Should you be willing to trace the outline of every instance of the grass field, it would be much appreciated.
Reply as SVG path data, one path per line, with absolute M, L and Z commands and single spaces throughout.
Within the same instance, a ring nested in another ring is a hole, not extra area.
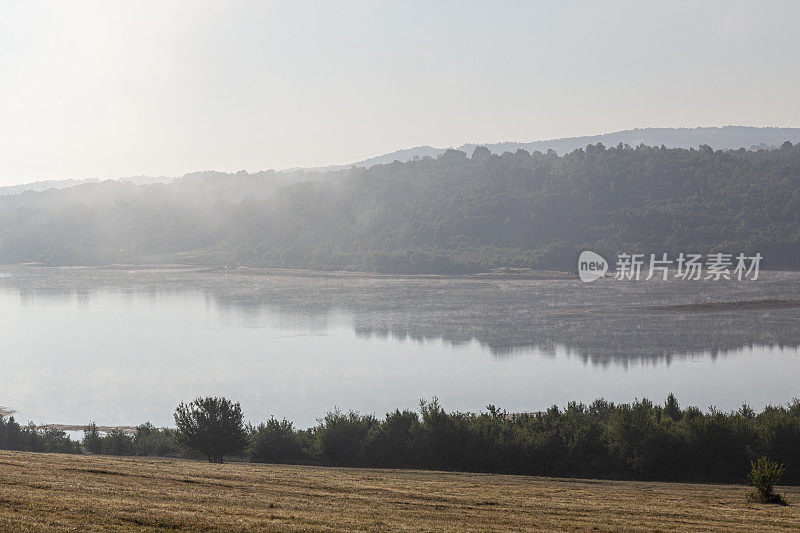
M 0 451 L 0 531 L 216 530 L 225 531 L 271 530 L 290 531 L 345 530 L 380 531 L 517 531 L 521 530 L 566 531 L 755 531 L 800 531 L 800 487 L 779 487 L 791 506 L 783 507 L 747 503 L 745 486 L 575 480 L 475 474 L 243 464 L 212 465 L 200 462 L 162 459 L 58 455 Z

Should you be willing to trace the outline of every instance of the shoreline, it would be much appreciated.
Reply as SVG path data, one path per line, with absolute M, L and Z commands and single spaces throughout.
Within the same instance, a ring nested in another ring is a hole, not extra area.
M 423 274 L 405 273 L 390 274 L 370 271 L 298 269 L 268 267 L 200 265 L 187 263 L 118 263 L 102 265 L 52 265 L 32 263 L 21 263 L 0 264 L 0 269 L 38 269 L 86 271 L 105 271 L 109 272 L 120 271 L 210 273 L 217 273 L 237 275 L 258 276 L 276 275 L 312 278 L 363 278 L 386 279 L 518 279 L 545 280 L 580 280 L 578 274 L 574 272 L 523 268 L 503 267 L 475 273 L 427 273 Z M 799 273 L 800 269 L 761 269 L 762 273 L 786 274 Z M 624 281 L 628 283 L 648 282 L 652 280 L 641 279 Z M 600 279 L 613 279 L 613 272 L 605 275 Z M 666 281 L 686 281 L 671 278 Z M 690 280 L 688 282 L 703 281 L 707 280 Z M 656 283 L 662 279 L 654 279 Z
M 37 263 L 0 264 L 0 268 L 17 269 L 39 269 L 89 271 L 107 271 L 176 272 L 254 276 L 287 276 L 311 278 L 334 278 L 338 279 L 357 278 L 386 279 L 522 279 L 549 280 L 578 280 L 577 274 L 558 271 L 512 268 L 501 268 L 485 272 L 464 274 L 391 274 L 363 271 L 337 270 L 290 269 L 267 267 L 249 267 L 245 266 L 225 267 L 203 266 L 174 263 L 133 264 L 83 265 L 57 266 Z

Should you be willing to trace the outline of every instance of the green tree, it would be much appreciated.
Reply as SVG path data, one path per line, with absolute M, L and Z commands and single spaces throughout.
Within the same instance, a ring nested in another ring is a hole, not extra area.
M 97 427 L 95 422 L 92 422 L 84 428 L 83 446 L 88 453 L 98 454 L 102 453 L 102 438 Z
M 176 409 L 174 417 L 177 428 L 177 441 L 183 446 L 204 455 L 209 462 L 222 463 L 225 455 L 242 451 L 247 443 L 241 408 L 239 403 L 234 403 L 223 397 L 207 397 L 196 399 L 188 404 L 182 402 Z

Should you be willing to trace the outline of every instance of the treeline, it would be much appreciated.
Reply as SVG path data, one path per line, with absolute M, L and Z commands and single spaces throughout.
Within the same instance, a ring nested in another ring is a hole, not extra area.
M 8 418 L 0 415 L 0 449 L 39 452 L 64 453 L 82 453 L 81 444 L 71 440 L 64 431 L 53 429 L 40 429 L 32 424 L 21 426 L 12 416 Z
M 749 461 L 765 455 L 786 466 L 784 481 L 800 484 L 800 400 L 785 407 L 768 407 L 758 414 L 744 405 L 738 412 L 724 413 L 713 410 L 705 414 L 695 407 L 681 409 L 671 394 L 663 406 L 645 400 L 619 406 L 601 399 L 589 405 L 570 403 L 563 411 L 555 406 L 542 413 L 513 415 L 489 405 L 484 413 L 447 412 L 435 401 L 421 404 L 420 412 L 396 411 L 382 419 L 356 413 L 331 412 L 310 430 L 294 430 L 289 422 L 272 420 L 250 432 L 249 458 L 254 461 L 295 463 L 303 462 L 333 465 L 448 470 L 551 476 L 683 481 L 743 482 L 749 469 Z
M 390 273 L 465 273 L 500 267 L 520 267 L 574 270 L 577 251 L 590 248 L 611 259 L 620 253 L 703 253 L 728 252 L 763 253 L 763 268 L 800 268 L 800 147 L 787 142 L 776 150 L 713 150 L 706 145 L 696 149 L 591 145 L 564 155 L 519 150 L 498 155 L 478 146 L 471 155 L 452 149 L 436 157 L 332 172 L 192 174 L 169 184 L 137 185 L 112 181 L 0 198 L 0 263 L 37 262 L 58 265 L 175 261 L 205 264 L 372 271 Z
M 13 416 L 5 417 L 0 414 L 0 449 L 22 451 L 54 453 L 68 453 L 72 454 L 87 453 L 115 455 L 198 457 L 181 448 L 177 442 L 174 429 L 166 428 L 158 428 L 149 423 L 142 424 L 131 433 L 116 429 L 106 433 L 100 432 L 94 423 L 90 423 L 84 430 L 84 438 L 80 442 L 70 439 L 64 430 L 49 428 L 39 428 L 31 423 L 24 425 L 19 424 Z
M 132 434 L 120 429 L 116 429 L 103 433 L 98 430 L 96 425 L 93 421 L 84 430 L 84 436 L 82 442 L 82 447 L 85 452 L 94 454 L 175 457 L 184 457 L 193 455 L 187 453 L 179 446 L 174 429 L 166 428 L 157 428 L 149 422 L 138 426 Z
M 783 407 L 768 406 L 758 414 L 745 405 L 736 412 L 702 411 L 694 406 L 682 409 L 672 394 L 660 405 L 644 400 L 619 405 L 600 399 L 589 405 L 570 403 L 564 410 L 554 406 L 542 413 L 511 414 L 489 405 L 483 413 L 446 412 L 436 400 L 421 403 L 420 412 L 398 410 L 382 418 L 351 412 L 331 411 L 311 429 L 297 429 L 288 421 L 273 418 L 257 426 L 226 426 L 222 434 L 213 435 L 208 414 L 224 411 L 226 400 L 204 399 L 208 407 L 195 412 L 205 430 L 197 436 L 201 448 L 193 448 L 183 420 L 178 422 L 178 429 L 160 429 L 145 423 L 132 435 L 117 431 L 102 436 L 90 424 L 85 433 L 82 452 L 127 455 L 160 455 L 202 457 L 221 461 L 223 448 L 228 458 L 257 462 L 448 470 L 551 476 L 681 481 L 745 482 L 750 461 L 765 456 L 785 465 L 784 482 L 800 484 L 800 400 Z M 7 421 L 0 424 L 0 448 L 45 451 L 80 452 L 82 447 L 60 436 L 53 448 L 42 445 L 45 433 Z M 206 453 L 200 449 L 218 438 L 224 447 Z M 27 438 L 13 438 L 23 432 Z

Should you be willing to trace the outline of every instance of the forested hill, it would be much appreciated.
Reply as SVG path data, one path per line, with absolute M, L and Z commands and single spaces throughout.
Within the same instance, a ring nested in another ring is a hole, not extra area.
M 230 264 L 291 268 L 342 269 L 403 273 L 466 272 L 505 266 L 574 270 L 577 250 L 590 248 L 610 257 L 622 252 L 762 252 L 765 268 L 800 268 L 800 147 L 787 142 L 775 150 L 714 151 L 708 146 L 692 149 L 592 145 L 565 155 L 519 152 L 497 155 L 480 146 L 471 155 L 453 149 L 435 158 L 324 173 L 293 173 L 289 185 L 279 185 L 289 178 L 272 172 L 227 174 L 209 173 L 190 175 L 168 184 L 139 185 L 111 181 L 0 198 L 0 263 L 35 262 L 62 265 L 176 261 L 215 265 Z

